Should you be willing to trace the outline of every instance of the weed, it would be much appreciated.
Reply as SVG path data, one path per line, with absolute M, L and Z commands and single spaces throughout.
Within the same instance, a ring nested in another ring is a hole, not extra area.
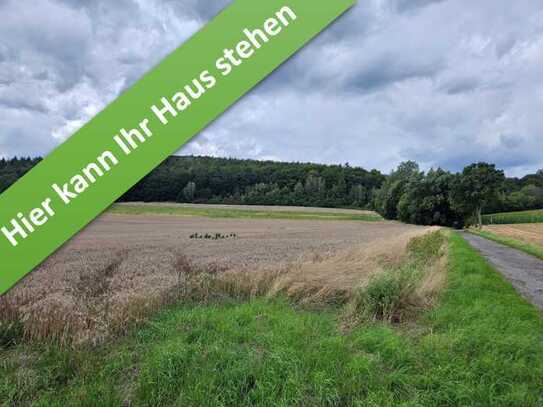
M 356 312 L 362 321 L 384 321 L 392 323 L 401 323 L 414 305 L 412 299 L 420 280 L 420 274 L 414 267 L 405 267 L 398 270 L 390 271 L 380 275 L 371 280 L 369 284 L 358 292 L 352 304 L 351 312 Z
M 426 265 L 436 261 L 436 259 L 443 255 L 442 251 L 445 245 L 447 239 L 442 231 L 434 231 L 436 232 L 429 233 L 419 237 L 413 238 L 409 243 L 407 247 L 408 252 L 412 260 L 416 263 Z

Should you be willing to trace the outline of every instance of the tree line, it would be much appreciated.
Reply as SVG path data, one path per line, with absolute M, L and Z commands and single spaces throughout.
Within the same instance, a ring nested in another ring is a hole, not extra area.
M 438 168 L 423 173 L 415 162 L 405 162 L 389 175 L 385 175 L 376 170 L 368 170 L 348 165 L 325 165 L 306 163 L 288 163 L 204 157 L 180 157 L 174 156 L 169 158 L 121 197 L 119 201 L 170 202 L 193 203 L 302 206 L 374 209 L 387 219 L 395 219 L 414 224 L 458 226 L 478 218 L 484 213 L 525 210 L 543 208 L 543 170 L 521 178 L 506 178 L 503 172 L 491 164 L 479 163 L 468 166 L 460 173 L 453 173 Z M 0 194 L 39 162 L 41 158 L 0 159 Z
M 466 166 L 461 173 L 452 173 L 439 168 L 424 172 L 420 171 L 418 163 L 410 161 L 399 164 L 398 168 L 389 175 L 379 190 L 374 192 L 373 208 L 387 219 L 393 219 L 408 223 L 424 225 L 435 225 L 460 227 L 470 224 L 482 225 L 482 214 L 487 213 L 536 209 L 543 208 L 543 170 L 523 178 L 506 178 L 503 171 L 496 168 L 494 164 L 481 162 Z
M 348 165 L 325 165 L 301 163 L 288 163 L 203 157 L 170 157 L 124 195 L 122 201 L 172 202 L 191 203 L 267 205 L 370 208 L 373 197 L 373 192 L 380 188 L 386 177 L 376 170 L 368 171 Z
M 19 158 L 16 157 L 11 159 L 0 159 L 0 193 L 4 192 L 7 189 L 36 165 L 41 161 L 41 158 L 32 158 L 28 157 L 24 158 L 23 157 Z

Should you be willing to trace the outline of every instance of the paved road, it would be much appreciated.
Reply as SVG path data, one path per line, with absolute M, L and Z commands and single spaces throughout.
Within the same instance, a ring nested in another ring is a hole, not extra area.
M 543 311 L 543 261 L 535 257 L 529 255 L 517 250 L 469 233 L 463 233 L 464 238 L 487 259 L 488 259 L 493 266 L 504 275 L 523 296 L 534 304 Z

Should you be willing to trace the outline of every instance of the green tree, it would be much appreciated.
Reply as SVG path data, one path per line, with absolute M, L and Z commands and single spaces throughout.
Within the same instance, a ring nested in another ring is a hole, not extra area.
M 305 190 L 307 194 L 314 194 L 319 195 L 324 193 L 326 188 L 325 180 L 321 177 L 315 172 L 310 172 L 307 177 L 305 185 Z
M 455 179 L 455 175 L 441 169 L 431 170 L 425 175 L 421 174 L 412 178 L 406 187 L 406 191 L 402 197 L 398 206 L 398 219 L 404 222 L 416 224 L 427 225 L 453 226 L 460 227 L 463 223 L 460 214 L 454 211 L 450 204 L 449 196 Z
M 187 202 L 193 202 L 195 197 L 196 191 L 196 184 L 193 182 L 188 182 L 184 189 L 182 191 L 183 196 Z
M 354 206 L 363 207 L 366 201 L 367 203 L 368 200 L 368 193 L 365 187 L 359 184 L 353 186 L 350 192 L 350 198 Z
M 451 196 L 451 204 L 454 210 L 467 216 L 474 215 L 477 221 L 478 226 L 482 228 L 482 214 L 485 207 L 493 201 L 499 199 L 499 195 L 504 185 L 505 179 L 503 170 L 497 170 L 495 165 L 481 162 L 465 167 L 463 171 L 457 178 L 453 186 Z
M 398 206 L 405 192 L 409 182 L 420 175 L 420 169 L 417 163 L 412 161 L 408 161 L 400 164 L 396 170 L 392 172 L 383 185 L 380 190 L 377 191 L 374 198 L 374 207 L 381 215 L 387 219 L 398 219 Z

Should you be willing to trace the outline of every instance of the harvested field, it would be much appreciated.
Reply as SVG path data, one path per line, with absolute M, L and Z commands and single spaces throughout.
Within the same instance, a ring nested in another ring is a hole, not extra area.
M 431 229 L 389 222 L 271 220 L 249 219 L 217 219 L 193 217 L 106 214 L 93 223 L 41 266 L 0 301 L 0 323 L 10 321 L 20 327 L 26 340 L 54 340 L 63 344 L 87 342 L 100 342 L 112 334 L 126 330 L 130 324 L 144 318 L 165 304 L 182 298 L 204 300 L 223 295 L 238 298 L 266 295 L 284 294 L 303 304 L 346 302 L 352 290 L 366 283 L 376 273 L 402 262 L 410 239 L 425 233 Z M 211 239 L 191 239 L 195 233 Z M 212 239 L 220 235 L 228 238 Z
M 235 268 L 266 264 L 275 264 L 292 260 L 303 254 L 314 252 L 320 254 L 358 244 L 369 244 L 373 241 L 397 236 L 407 232 L 424 229 L 420 227 L 388 222 L 369 223 L 352 221 L 320 221 L 229 219 L 215 219 L 195 217 L 160 216 L 139 215 L 135 216 L 106 214 L 90 225 L 85 231 L 74 238 L 59 254 L 62 259 L 81 252 L 100 252 L 112 250 L 141 248 L 146 251 L 153 250 L 166 251 L 174 249 L 183 251 L 193 262 L 204 265 L 218 263 L 229 268 Z M 221 240 L 212 240 L 202 241 L 189 238 L 194 233 L 214 235 L 218 234 L 227 235 L 234 233 L 236 238 Z
M 538 246 L 543 247 L 543 223 L 535 223 L 531 224 L 523 224 L 501 225 L 495 225 L 485 226 L 483 230 L 507 238 L 519 240 L 526 243 Z

